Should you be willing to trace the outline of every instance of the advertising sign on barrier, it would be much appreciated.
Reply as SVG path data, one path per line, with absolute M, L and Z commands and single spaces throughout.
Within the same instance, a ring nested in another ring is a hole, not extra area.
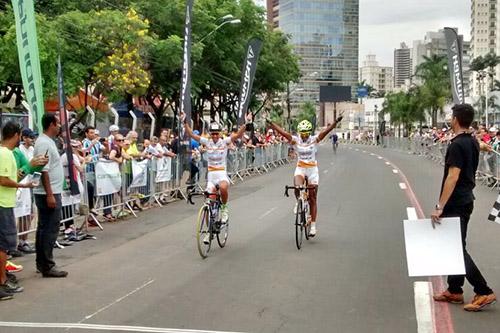
M 160 159 L 157 159 L 157 172 L 155 180 L 156 183 L 167 182 L 171 180 L 172 176 L 171 167 L 172 163 L 172 159 L 169 157 L 164 157 Z
M 96 192 L 97 196 L 109 195 L 115 193 L 120 192 L 122 183 L 121 174 L 120 169 L 118 163 L 114 162 L 98 162 L 95 167 L 96 183 Z
M 132 161 L 132 169 L 133 179 L 131 185 L 130 183 L 130 187 L 142 187 L 147 185 L 148 160 L 139 161 L 133 160 Z
M 14 209 L 14 214 L 16 218 L 27 216 L 31 215 L 31 208 L 32 210 L 31 203 L 32 203 L 31 198 L 31 194 L 30 189 L 25 188 L 21 188 L 17 190 L 16 197 L 17 195 L 16 202 L 16 206 Z
M 66 191 L 62 193 L 61 198 L 62 206 L 64 207 L 73 205 L 80 204 L 81 200 L 81 196 L 79 195 L 71 195 L 71 193 Z

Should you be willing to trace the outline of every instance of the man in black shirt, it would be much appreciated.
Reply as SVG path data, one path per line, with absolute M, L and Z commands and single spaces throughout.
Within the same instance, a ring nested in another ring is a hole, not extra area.
M 455 136 L 452 140 L 446 152 L 444 174 L 439 201 L 431 215 L 432 223 L 439 223 L 440 217 L 460 217 L 461 231 L 466 275 L 448 276 L 448 289 L 440 294 L 434 296 L 434 300 L 459 304 L 464 303 L 463 288 L 465 277 L 474 288 L 475 295 L 471 303 L 464 306 L 466 311 L 479 311 L 485 307 L 496 302 L 496 296 L 488 286 L 484 278 L 466 249 L 466 239 L 468 223 L 473 210 L 474 200 L 473 189 L 475 185 L 475 178 L 479 157 L 479 143 L 468 131 L 474 117 L 474 111 L 471 105 L 465 104 L 453 106 L 452 126 Z

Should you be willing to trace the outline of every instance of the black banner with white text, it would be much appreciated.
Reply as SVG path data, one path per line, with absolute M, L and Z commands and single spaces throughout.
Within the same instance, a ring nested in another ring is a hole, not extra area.
M 67 155 L 69 182 L 68 186 L 72 195 L 76 195 L 80 194 L 77 177 L 77 171 L 73 159 L 73 154 L 71 144 L 71 139 L 69 125 L 68 115 L 65 106 L 66 101 L 65 97 L 63 79 L 62 67 L 60 57 L 58 59 L 57 75 L 58 85 L 59 107 L 59 115 L 62 128 L 61 134 L 64 142 L 66 157 Z
M 241 125 L 245 123 L 245 118 L 249 105 L 251 98 L 251 94 L 259 57 L 262 47 L 262 40 L 254 38 L 249 41 L 247 49 L 245 61 L 243 65 L 241 85 L 240 96 L 239 100 L 237 117 L 238 125 Z
M 193 4 L 194 0 L 187 0 L 186 7 L 186 13 L 184 33 L 184 43 L 183 60 L 182 79 L 181 83 L 180 104 L 180 111 L 185 114 L 186 120 L 189 122 L 191 118 L 191 58 L 192 36 L 191 29 L 192 31 L 192 14 Z
M 445 28 L 445 37 L 447 45 L 448 61 L 448 66 L 450 74 L 453 98 L 453 102 L 456 104 L 462 104 L 465 102 L 464 87 L 463 82 L 462 59 L 462 42 L 458 35 L 456 30 L 452 28 Z

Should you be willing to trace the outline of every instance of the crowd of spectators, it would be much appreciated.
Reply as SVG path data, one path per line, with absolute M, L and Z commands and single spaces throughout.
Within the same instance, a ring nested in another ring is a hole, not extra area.
M 27 176 L 39 172 L 48 175 L 48 183 L 42 179 L 43 189 L 30 193 L 37 203 L 38 215 L 38 229 L 40 229 L 40 223 L 51 226 L 41 231 L 37 230 L 37 243 L 44 244 L 44 249 L 37 252 L 36 247 L 30 240 L 29 234 L 36 215 L 34 207 L 30 216 L 19 218 L 17 222 L 17 246 L 6 249 L 7 261 L 5 266 L 10 288 L 0 289 L 0 299 L 3 291 L 7 299 L 15 293 L 22 291 L 13 273 L 21 271 L 23 267 L 14 262 L 15 258 L 29 254 L 37 253 L 37 269 L 45 277 L 65 277 L 67 273 L 56 268 L 51 249 L 58 245 L 56 239 L 60 231 L 64 231 L 63 235 L 68 235 L 78 231 L 71 216 L 63 216 L 61 200 L 62 191 L 67 190 L 70 184 L 69 177 L 68 158 L 64 142 L 60 135 L 60 123 L 56 116 L 50 116 L 45 120 L 47 127 L 41 135 L 27 128 L 20 130 L 19 145 L 13 151 L 18 172 L 17 182 Z M 118 217 L 113 215 L 113 195 L 102 196 L 103 203 L 101 215 L 96 211 L 96 200 L 95 168 L 97 162 L 105 160 L 118 163 L 128 185 L 132 180 L 131 160 L 149 160 L 155 158 L 169 157 L 174 158 L 181 152 L 179 137 L 174 131 L 163 129 L 158 136 L 153 136 L 140 142 L 138 132 L 131 130 L 124 130 L 115 125 L 110 125 L 108 135 L 102 135 L 95 127 L 89 126 L 82 129 L 83 138 L 73 137 L 70 142 L 73 168 L 80 193 L 85 194 L 89 208 L 87 226 L 98 226 L 102 221 L 114 222 Z M 283 138 L 271 129 L 264 131 L 256 129 L 247 131 L 245 135 L 230 146 L 231 150 L 243 148 L 253 150 L 284 142 Z M 195 141 L 191 141 L 188 171 L 190 175 L 187 181 L 188 185 L 198 182 L 200 165 L 205 148 Z M 130 208 L 142 211 L 141 201 L 137 199 Z M 40 209 L 44 210 L 45 219 L 40 220 Z M 166 198 L 160 196 L 160 202 L 165 203 Z M 53 207 L 57 209 L 57 214 L 52 214 Z M 45 184 L 52 184 L 48 187 L 48 193 L 45 189 Z M 60 229 L 62 219 L 66 221 Z M 47 230 L 57 228 L 49 233 Z

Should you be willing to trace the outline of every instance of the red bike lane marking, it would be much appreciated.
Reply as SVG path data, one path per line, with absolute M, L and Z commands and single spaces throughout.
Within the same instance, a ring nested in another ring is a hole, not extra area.
M 454 333 L 454 329 L 450 311 L 448 303 L 442 302 L 436 302 L 431 298 L 434 329 L 434 332 L 439 333 Z M 390 166 L 397 170 L 400 178 L 405 183 L 407 187 L 404 191 L 412 205 L 416 210 L 419 219 L 425 219 L 425 214 L 406 176 L 399 167 L 386 158 L 382 158 L 391 165 Z M 433 293 L 439 293 L 445 290 L 446 286 L 442 277 L 430 277 L 429 280 L 432 285 Z

